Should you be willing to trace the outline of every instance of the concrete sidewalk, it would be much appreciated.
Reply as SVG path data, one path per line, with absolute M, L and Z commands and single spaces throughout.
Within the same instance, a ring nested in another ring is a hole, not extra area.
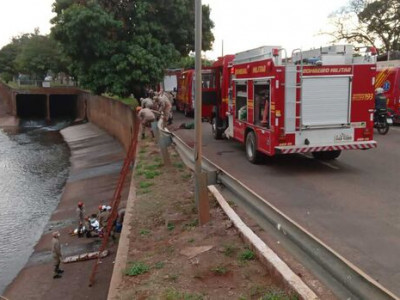
M 70 127 L 60 131 L 71 150 L 71 164 L 69 177 L 63 192 L 61 200 L 44 231 L 28 262 L 19 274 L 7 288 L 4 296 L 12 300 L 25 299 L 106 299 L 110 282 L 117 245 L 110 244 L 111 255 L 103 259 L 97 270 L 96 278 L 94 286 L 88 287 L 90 276 L 95 260 L 60 265 L 65 271 L 61 279 L 53 279 L 53 263 L 51 255 L 51 232 L 58 229 L 61 233 L 61 240 L 63 257 L 97 250 L 101 242 L 100 238 L 79 238 L 68 233 L 76 227 L 76 206 L 78 201 L 84 201 L 87 215 L 97 212 L 98 205 L 109 203 L 112 199 L 125 154 L 119 142 L 108 135 L 103 131 L 89 123 Z M 130 176 L 127 177 L 122 195 L 121 207 L 124 207 L 129 190 Z

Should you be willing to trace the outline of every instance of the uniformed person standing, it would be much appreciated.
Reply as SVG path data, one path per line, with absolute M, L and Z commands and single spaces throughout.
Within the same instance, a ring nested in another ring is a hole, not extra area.
M 59 268 L 60 266 L 61 260 L 62 258 L 60 241 L 59 240 L 60 234 L 58 231 L 54 231 L 52 235 L 53 236 L 52 241 L 52 253 L 54 264 L 54 271 L 53 278 L 55 279 L 63 277 L 61 275 L 64 271 Z
M 78 202 L 77 208 L 76 210 L 78 225 L 78 237 L 82 237 L 83 235 L 83 227 L 85 223 L 85 211 L 83 202 Z
M 172 105 L 168 98 L 168 97 L 163 94 L 159 95 L 160 96 L 155 97 L 156 102 L 158 105 L 158 109 L 163 115 L 163 128 L 166 127 L 167 124 L 171 117 L 171 111 Z

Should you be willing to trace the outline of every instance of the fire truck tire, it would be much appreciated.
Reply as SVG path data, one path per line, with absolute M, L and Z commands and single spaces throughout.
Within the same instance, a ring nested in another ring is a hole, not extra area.
M 335 159 L 339 157 L 341 153 L 341 150 L 336 150 L 332 151 L 328 151 L 318 152 L 313 152 L 312 154 L 315 159 L 324 160 L 331 160 Z
M 212 132 L 214 139 L 216 139 L 217 140 L 222 138 L 223 130 L 220 130 L 222 129 L 218 127 L 221 125 L 217 123 L 219 123 L 217 117 L 214 116 L 212 119 L 212 124 L 211 122 L 212 128 Z
M 260 157 L 261 155 L 257 150 L 257 142 L 256 137 L 254 131 L 251 131 L 247 133 L 245 145 L 246 151 L 246 156 L 249 161 L 254 164 L 258 163 L 260 161 Z

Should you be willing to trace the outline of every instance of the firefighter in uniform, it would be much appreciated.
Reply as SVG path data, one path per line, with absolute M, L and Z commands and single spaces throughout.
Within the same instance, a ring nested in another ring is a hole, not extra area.
M 167 124 L 170 124 L 171 122 L 171 113 L 172 105 L 167 96 L 163 94 L 154 97 L 155 100 L 158 107 L 158 111 L 163 114 L 163 128 L 165 128 Z
M 52 254 L 54 262 L 54 272 L 53 277 L 54 279 L 59 278 L 61 278 L 61 275 L 64 271 L 59 268 L 60 266 L 62 256 L 61 251 L 60 241 L 59 240 L 60 234 L 58 231 L 54 231 L 52 235 L 53 236 L 52 241 Z
M 151 123 L 156 120 L 156 119 L 155 115 L 151 109 L 147 108 L 143 108 L 139 106 L 139 107 L 136 108 L 140 122 L 141 122 L 142 130 L 141 136 L 143 140 L 145 137 L 145 131 L 146 127 L 150 128 L 150 132 L 153 138 L 154 138 L 154 134 L 151 128 Z

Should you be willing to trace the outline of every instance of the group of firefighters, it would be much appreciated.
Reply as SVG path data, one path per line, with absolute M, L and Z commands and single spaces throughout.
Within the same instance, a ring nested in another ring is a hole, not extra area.
M 145 137 L 145 129 L 150 127 L 150 132 L 153 138 L 154 134 L 151 128 L 151 123 L 155 121 L 161 117 L 163 122 L 162 123 L 162 128 L 166 127 L 167 124 L 171 124 L 172 120 L 172 108 L 173 100 L 172 96 L 168 93 L 162 91 L 158 93 L 156 93 L 152 98 L 151 95 L 146 98 L 140 98 L 140 105 L 136 109 L 140 121 L 142 126 L 141 136 L 143 140 Z
M 85 208 L 83 202 L 78 202 L 76 210 L 77 223 L 78 227 L 72 232 L 79 237 L 87 236 L 85 237 L 102 237 L 110 216 L 111 207 L 106 205 L 100 205 L 98 209 L 99 209 L 98 214 L 91 214 L 89 217 L 85 215 Z M 60 265 L 62 257 L 61 250 L 60 242 L 59 240 L 60 234 L 57 230 L 52 235 L 52 254 L 54 262 L 54 270 L 53 279 L 61 278 L 61 275 L 64 271 L 60 269 Z M 114 239 L 114 232 L 121 232 L 124 215 L 124 210 L 121 210 L 118 215 L 118 217 L 115 221 L 111 232 Z

